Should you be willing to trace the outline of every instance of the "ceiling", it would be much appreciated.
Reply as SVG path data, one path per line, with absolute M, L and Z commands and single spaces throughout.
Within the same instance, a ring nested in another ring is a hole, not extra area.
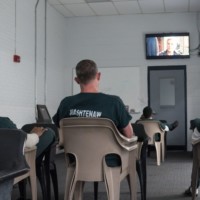
M 200 12 L 200 0 L 47 0 L 49 4 L 65 17 L 73 17 L 94 16 L 98 16 L 119 15 L 143 14 L 167 13 L 173 13 L 196 12 Z

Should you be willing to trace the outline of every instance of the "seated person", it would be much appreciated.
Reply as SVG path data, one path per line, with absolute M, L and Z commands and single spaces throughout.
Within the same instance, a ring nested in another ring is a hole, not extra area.
M 28 148 L 32 147 L 36 145 L 37 147 L 36 154 L 36 158 L 40 156 L 43 151 L 55 140 L 55 134 L 53 130 L 49 128 L 38 127 L 34 127 L 31 131 L 31 134 L 27 134 L 27 138 L 25 142 L 25 147 L 29 147 Z M 17 129 L 17 126 L 7 117 L 0 117 L 0 128 Z M 8 182 L 8 183 L 5 184 L 5 188 L 3 184 L 1 185 L 0 186 L 0 192 L 2 195 L 4 200 L 5 199 L 9 199 L 12 191 L 12 187 L 7 187 L 13 185 Z M 19 199 L 25 199 L 21 197 L 20 197 Z M 7 188 L 6 190 L 4 189 Z M 12 179 L 11 181 L 13 181 Z M 1 196 L 0 198 L 1 200 Z
M 135 121 L 137 122 L 141 120 L 156 120 L 152 118 L 153 113 L 152 108 L 148 106 L 147 106 L 143 109 L 143 113 L 139 120 Z M 178 121 L 174 121 L 172 124 L 164 123 L 162 120 L 162 122 L 158 120 L 160 125 L 160 128 L 165 131 L 171 131 L 175 129 L 178 125 Z
M 192 145 L 194 145 L 200 142 L 200 118 L 197 118 L 190 121 L 190 128 L 193 132 L 192 133 Z M 192 191 L 191 184 L 187 190 L 185 190 L 184 195 L 187 196 L 192 196 Z M 199 174 L 199 178 L 197 182 L 196 197 L 198 194 L 198 189 L 200 182 L 200 176 Z
M 125 136 L 129 138 L 133 137 L 134 133 L 130 121 L 132 117 L 130 115 L 127 111 L 123 102 L 120 97 L 114 95 L 110 95 L 99 92 L 99 82 L 101 77 L 101 73 L 98 70 L 97 66 L 95 62 L 91 60 L 82 60 L 77 64 L 76 69 L 76 76 L 75 81 L 79 84 L 81 93 L 75 95 L 66 97 L 62 100 L 58 109 L 56 113 L 53 117 L 53 120 L 57 127 L 59 127 L 59 123 L 61 119 L 65 118 L 76 117 L 90 117 L 103 118 L 107 118 L 113 121 L 118 129 Z M 117 155 L 107 156 L 106 161 L 109 166 L 118 166 L 121 164 Z M 72 157 L 70 161 L 73 161 Z
M 49 128 L 38 127 L 34 127 L 31 132 L 31 134 L 27 134 L 27 139 L 25 143 L 25 147 L 32 147 L 36 145 L 37 147 L 36 157 L 37 157 L 53 142 L 55 138 L 55 134 L 53 130 Z M 17 126 L 7 117 L 0 117 L 0 128 L 6 128 L 13 129 L 17 129 Z

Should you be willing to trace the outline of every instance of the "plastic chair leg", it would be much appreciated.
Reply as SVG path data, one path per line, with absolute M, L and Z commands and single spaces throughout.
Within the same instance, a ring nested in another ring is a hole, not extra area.
M 70 193 L 74 192 L 72 190 L 73 178 L 74 180 L 75 167 L 68 167 L 67 170 L 66 180 L 65 189 L 64 200 L 72 200 L 72 196 L 74 196 Z
M 146 200 L 147 183 L 147 177 L 146 162 L 146 156 L 147 158 L 146 150 L 148 145 L 148 141 L 147 141 L 143 143 L 143 146 L 141 152 L 140 161 L 141 159 L 141 164 L 143 175 L 143 179 L 144 195 L 144 200 Z
M 50 167 L 49 162 L 48 160 L 46 165 L 45 162 L 43 164 L 45 165 L 42 165 L 43 171 L 45 175 L 45 177 L 44 175 L 46 186 L 45 184 L 46 188 L 45 187 L 46 192 L 47 200 L 51 200 L 51 193 L 50 178 Z
M 18 182 L 19 191 L 20 195 L 19 199 L 23 199 L 26 200 L 26 189 L 27 179 L 23 179 L 22 181 Z
M 157 159 L 157 165 L 160 166 L 161 162 L 161 143 L 160 142 L 156 142 L 155 140 L 155 144 Z
M 73 200 L 83 200 L 83 194 L 84 182 L 83 181 L 79 181 L 77 182 L 76 183 L 75 190 L 74 191 Z
M 119 178 L 120 170 L 122 168 L 118 167 L 112 167 L 114 168 L 110 167 L 110 168 L 108 167 L 105 173 L 105 180 L 107 192 L 108 198 L 110 200 L 119 200 L 120 194 L 120 180 Z
M 42 193 L 43 199 L 44 200 L 48 200 L 46 186 L 45 174 L 44 167 L 42 166 L 36 166 L 36 172 L 38 179 L 40 183 Z
M 98 200 L 98 182 L 94 182 L 94 200 Z
M 147 182 L 146 169 L 146 159 L 144 160 L 142 160 L 142 165 L 143 179 L 143 186 L 144 196 L 144 200 L 146 200 L 146 194 Z
M 136 168 L 138 175 L 140 184 L 141 194 L 141 200 L 145 200 L 145 196 L 144 198 L 145 192 L 144 191 L 145 187 L 145 185 L 144 187 L 145 182 L 143 174 L 143 171 L 142 164 L 141 160 L 137 160 L 136 163 Z
M 59 198 L 58 186 L 57 171 L 55 163 L 51 163 L 50 175 L 51 175 L 53 186 L 54 192 L 54 196 L 55 200 L 58 200 Z

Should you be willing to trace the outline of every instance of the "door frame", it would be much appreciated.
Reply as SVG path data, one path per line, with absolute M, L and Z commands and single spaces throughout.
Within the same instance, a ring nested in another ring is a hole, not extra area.
M 184 86 L 184 90 L 185 110 L 184 114 L 185 122 L 185 144 L 183 148 L 177 147 L 179 146 L 168 147 L 169 149 L 180 150 L 187 150 L 187 78 L 186 69 L 186 65 L 167 65 L 163 66 L 148 66 L 147 89 L 148 87 L 148 103 L 149 107 L 151 105 L 150 98 L 150 73 L 151 71 L 155 71 L 172 70 L 183 70 L 184 74 L 184 83 L 183 88 Z

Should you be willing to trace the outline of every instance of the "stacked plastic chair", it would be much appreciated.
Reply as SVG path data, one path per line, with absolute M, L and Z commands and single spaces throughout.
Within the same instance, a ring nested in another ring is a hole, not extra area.
M 120 134 L 112 121 L 108 119 L 98 118 L 69 118 L 60 120 L 60 127 L 63 135 L 64 143 L 64 148 L 67 165 L 67 171 L 65 191 L 65 200 L 77 200 L 82 198 L 84 182 L 104 182 L 107 190 L 107 195 L 109 200 L 119 200 L 120 192 L 120 182 L 127 177 L 130 188 L 131 196 L 131 200 L 136 200 L 137 198 L 136 192 L 137 188 L 136 168 L 137 136 L 129 139 Z M 121 160 L 121 165 L 117 167 L 109 167 L 105 160 L 105 156 L 109 154 L 117 154 Z M 74 161 L 70 160 L 70 154 L 76 159 Z
M 31 124 L 27 124 L 22 127 L 22 130 L 28 133 L 36 126 L 39 127 L 41 126 L 45 128 L 50 128 L 55 132 L 56 136 L 55 141 L 51 144 L 49 146 L 36 160 L 36 174 L 39 180 L 41 186 L 43 198 L 43 200 L 50 200 L 51 198 L 51 181 L 50 181 L 52 178 L 52 182 L 54 191 L 54 199 L 57 200 L 59 199 L 58 185 L 57 172 L 55 161 L 56 151 L 56 147 L 58 143 L 58 131 L 57 127 L 53 124 L 37 123 L 33 123 Z
M 146 133 L 149 138 L 148 143 L 150 145 L 154 145 L 156 149 L 157 163 L 158 167 L 161 163 L 161 161 L 164 162 L 165 156 L 165 131 L 160 128 L 159 121 L 155 120 L 140 120 L 136 122 L 139 124 L 143 124 L 144 128 Z M 158 134 L 160 135 L 160 139 L 159 141 L 155 140 L 155 135 Z

